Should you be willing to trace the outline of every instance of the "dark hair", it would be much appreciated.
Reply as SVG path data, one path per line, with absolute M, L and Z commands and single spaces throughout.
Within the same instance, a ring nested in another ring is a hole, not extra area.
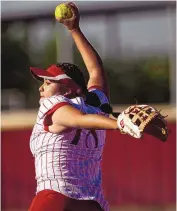
M 82 73 L 78 67 L 79 66 L 69 63 L 58 63 L 56 66 L 62 69 L 65 73 L 67 75 L 72 78 L 75 83 L 81 87 L 83 92 L 86 97 L 85 103 L 92 106 L 97 107 L 99 107 L 104 113 L 108 113 L 108 114 L 112 113 L 112 107 L 107 103 L 102 105 L 98 97 L 95 93 L 91 92 L 88 92 L 87 87 L 85 80 L 85 79 Z

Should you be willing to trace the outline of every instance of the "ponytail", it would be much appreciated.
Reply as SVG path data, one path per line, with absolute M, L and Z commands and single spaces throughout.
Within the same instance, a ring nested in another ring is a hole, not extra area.
M 95 93 L 91 92 L 88 92 L 87 87 L 85 81 L 85 79 L 82 73 L 79 68 L 75 65 L 70 63 L 58 63 L 57 66 L 58 67 L 62 69 L 65 73 L 67 75 L 80 87 L 82 88 L 82 90 L 80 89 L 77 90 L 77 95 L 80 96 L 82 92 L 84 94 L 86 98 L 85 103 L 92 106 L 100 108 L 102 112 L 109 114 L 113 113 L 112 112 L 112 107 L 107 103 L 102 105 L 98 97 Z
M 101 103 L 98 97 L 95 93 L 91 92 L 89 92 L 86 90 L 85 89 L 84 93 L 86 97 L 85 103 L 92 106 L 99 108 L 102 112 L 109 114 L 113 113 L 112 112 L 112 108 L 109 103 L 101 104 Z

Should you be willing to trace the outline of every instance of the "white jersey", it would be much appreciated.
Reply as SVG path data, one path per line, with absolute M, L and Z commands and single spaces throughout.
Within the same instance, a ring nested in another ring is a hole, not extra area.
M 37 184 L 37 192 L 47 189 L 53 190 L 61 193 L 71 198 L 79 200 L 94 200 L 99 203 L 103 210 L 108 211 L 109 207 L 107 201 L 105 201 L 102 188 L 101 163 L 103 150 L 105 142 L 105 130 L 99 130 L 73 129 L 69 132 L 63 132 L 59 134 L 52 133 L 47 130 L 47 126 L 45 124 L 45 117 L 53 112 L 60 107 L 69 104 L 80 110 L 84 113 L 105 115 L 100 109 L 85 104 L 81 97 L 70 99 L 60 95 L 55 95 L 48 98 L 44 98 L 41 102 L 35 126 L 34 126 L 30 140 L 30 145 L 31 151 L 35 159 L 35 168 Z M 102 104 L 109 103 L 105 94 L 100 90 L 93 88 L 89 91 L 96 93 Z

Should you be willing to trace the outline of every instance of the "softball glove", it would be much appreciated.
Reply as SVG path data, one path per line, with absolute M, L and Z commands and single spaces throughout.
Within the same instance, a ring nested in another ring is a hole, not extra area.
M 131 136 L 135 138 L 142 138 L 144 133 L 151 135 L 162 141 L 166 141 L 168 137 L 168 132 L 167 123 L 165 120 L 165 116 L 161 115 L 159 110 L 158 112 L 155 108 L 154 108 L 148 105 L 134 105 L 129 107 L 118 116 L 117 121 L 118 128 L 120 129 L 121 133 L 129 134 Z

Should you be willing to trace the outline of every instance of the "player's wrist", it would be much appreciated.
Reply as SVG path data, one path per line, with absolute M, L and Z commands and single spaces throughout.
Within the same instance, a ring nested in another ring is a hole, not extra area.
M 70 29 L 68 27 L 69 32 L 71 33 L 75 32 L 79 32 L 80 31 L 80 27 L 78 26 L 75 27 Z

